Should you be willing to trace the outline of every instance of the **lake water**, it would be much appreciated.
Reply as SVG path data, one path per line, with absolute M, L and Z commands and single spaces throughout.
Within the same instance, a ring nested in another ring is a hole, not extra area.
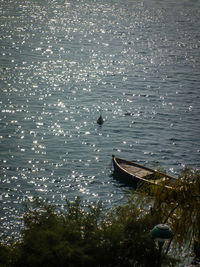
M 0 0 L 0 11 L 0 157 L 0 208 L 1 232 L 16 234 L 20 225 L 25 202 L 38 196 L 58 205 L 63 205 L 66 199 L 72 199 L 79 195 L 83 200 L 91 202 L 101 200 L 107 208 L 122 201 L 124 194 L 124 187 L 112 177 L 111 158 L 113 154 L 150 166 L 159 165 L 175 176 L 186 166 L 199 170 L 200 162 L 200 8 L 200 1 L 196 0 L 157 1 L 151 0 L 137 1 L 129 0 L 123 1 L 115 0 L 86 1 L 32 0 Z M 105 122 L 101 127 L 95 123 L 101 112 Z

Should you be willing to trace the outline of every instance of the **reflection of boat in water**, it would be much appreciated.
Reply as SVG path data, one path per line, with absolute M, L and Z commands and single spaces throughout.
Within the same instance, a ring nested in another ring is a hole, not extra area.
M 137 182 L 144 183 L 151 185 L 157 185 L 164 186 L 167 188 L 172 188 L 173 186 L 173 181 L 174 183 L 177 179 L 166 174 L 146 167 L 130 161 L 124 159 L 118 158 L 113 155 L 112 158 L 114 170 L 114 173 L 120 176 L 121 180 L 125 182 L 126 183 L 131 184 L 136 186 L 139 183 Z

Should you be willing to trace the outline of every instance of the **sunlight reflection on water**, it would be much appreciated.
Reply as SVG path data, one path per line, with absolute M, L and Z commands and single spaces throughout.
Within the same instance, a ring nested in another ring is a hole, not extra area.
M 108 1 L 90 3 L 68 1 L 50 1 L 48 6 L 41 1 L 25 2 L 11 1 L 2 3 L 1 36 L 0 70 L 1 76 L 0 151 L 1 172 L 0 201 L 3 208 L 0 214 L 3 228 L 15 232 L 20 225 L 24 201 L 32 200 L 34 195 L 49 199 L 50 202 L 62 205 L 66 198 L 71 199 L 78 195 L 89 201 L 102 200 L 107 208 L 122 201 L 125 189 L 111 177 L 111 155 L 115 153 L 128 159 L 151 165 L 159 164 L 175 175 L 186 165 L 195 168 L 199 168 L 199 129 L 199 72 L 200 68 L 199 37 L 199 15 L 198 2 L 185 6 L 187 1 L 174 3 L 175 9 L 170 1 L 159 3 L 154 1 L 139 3 L 128 1 L 124 3 Z M 101 112 L 106 122 L 100 128 L 95 122 Z

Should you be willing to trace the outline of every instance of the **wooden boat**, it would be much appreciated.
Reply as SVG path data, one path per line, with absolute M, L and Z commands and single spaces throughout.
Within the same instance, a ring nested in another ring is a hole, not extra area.
M 166 174 L 146 167 L 130 161 L 124 159 L 118 158 L 114 155 L 113 154 L 112 158 L 114 170 L 114 173 L 126 183 L 136 186 L 139 182 L 143 184 L 156 185 L 164 186 L 164 187 L 168 188 L 172 188 L 173 184 L 176 180 L 177 179 Z

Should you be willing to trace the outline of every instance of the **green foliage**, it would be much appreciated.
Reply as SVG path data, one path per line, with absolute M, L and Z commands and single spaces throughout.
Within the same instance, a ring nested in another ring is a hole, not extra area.
M 31 267 L 40 266 L 56 267 L 69 266 L 75 267 L 80 266 L 155 266 L 158 252 L 154 241 L 151 236 L 150 232 L 157 220 L 149 214 L 143 214 L 134 206 L 134 201 L 131 197 L 125 206 L 118 207 L 103 215 L 101 203 L 88 206 L 87 210 L 82 208 L 80 199 L 77 198 L 74 202 L 67 202 L 65 211 L 56 210 L 54 207 L 38 200 L 35 201 L 35 206 L 30 207 L 24 217 L 24 228 L 22 232 L 22 239 L 14 244 L 10 245 L 0 245 L 0 263 L 2 267 L 12 266 L 16 267 L 21 266 Z
M 189 169 L 185 169 L 174 184 L 172 189 L 161 186 L 150 186 L 140 185 L 137 191 L 130 197 L 125 205 L 116 207 L 107 213 L 103 213 L 101 202 L 84 208 L 79 198 L 72 202 L 67 201 L 65 210 L 61 211 L 43 201 L 36 199 L 34 203 L 25 214 L 21 239 L 15 243 L 7 244 L 0 244 L 0 267 L 13 267 L 24 266 L 28 267 L 39 266 L 60 266 L 70 266 L 74 267 L 79 266 L 156 266 L 157 261 L 158 249 L 154 241 L 151 236 L 151 231 L 154 226 L 159 223 L 167 223 L 171 228 L 174 234 L 173 245 L 185 246 L 187 244 L 194 244 L 195 261 L 199 261 L 200 253 L 200 175 Z M 163 254 L 161 260 L 167 262 L 167 266 L 173 266 L 174 260 Z
M 200 244 L 200 178 L 200 174 L 186 167 L 179 176 L 176 182 L 172 183 L 173 189 L 168 189 L 164 186 L 154 186 L 146 188 L 141 188 L 138 197 L 138 203 L 144 208 L 153 205 L 152 211 L 159 219 L 160 223 L 167 223 L 172 229 L 174 234 L 173 243 L 176 247 L 177 244 L 179 247 L 193 244 L 195 241 L 195 244 Z M 195 246 L 195 255 L 200 255 L 199 246 Z M 143 204 L 141 201 L 142 198 Z
M 118 207 L 116 211 L 116 215 L 114 216 L 116 225 L 122 225 L 125 235 L 125 239 L 123 240 L 122 253 L 124 257 L 122 263 L 126 260 L 129 261 L 126 263 L 127 267 L 130 259 L 137 265 L 142 266 L 155 266 L 157 252 L 154 241 L 151 237 L 151 230 L 155 224 L 155 218 L 154 218 L 148 214 L 141 215 L 140 211 L 135 207 L 134 203 L 134 199 L 129 199 L 128 203 L 122 207 Z
M 0 267 L 4 267 L 9 266 L 10 260 L 10 255 L 12 255 L 12 251 L 10 247 L 4 244 L 0 244 Z

